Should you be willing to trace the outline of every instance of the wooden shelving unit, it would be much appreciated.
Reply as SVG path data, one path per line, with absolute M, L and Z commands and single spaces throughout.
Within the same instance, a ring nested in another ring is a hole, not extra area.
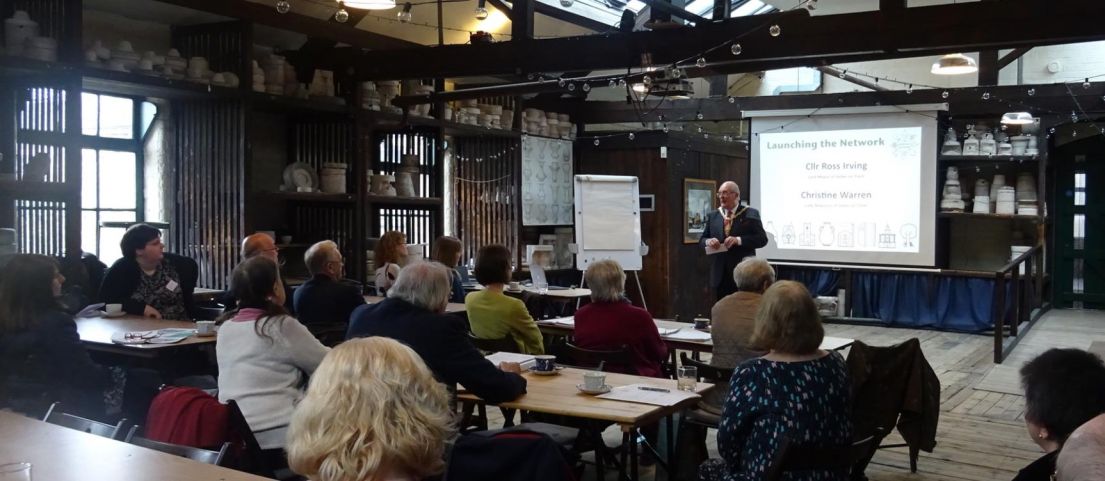
M 311 202 L 334 203 L 343 204 L 352 204 L 356 202 L 355 196 L 348 194 L 340 194 L 316 192 L 264 192 L 259 195 L 268 198 L 288 201 Z
M 944 218 L 960 218 L 983 219 L 1009 220 L 1020 221 L 1043 222 L 1042 216 L 1034 215 L 1001 214 L 989 213 L 957 212 L 940 212 L 937 217 Z

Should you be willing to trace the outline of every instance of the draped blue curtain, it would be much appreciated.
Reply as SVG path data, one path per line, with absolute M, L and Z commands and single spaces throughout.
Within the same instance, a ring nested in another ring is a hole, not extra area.
M 939 329 L 948 331 L 977 332 L 992 329 L 991 311 L 995 287 L 994 279 L 944 276 L 927 273 L 894 273 L 853 271 L 849 295 L 851 317 L 875 319 L 892 326 Z M 840 279 L 840 272 L 826 269 L 786 267 L 780 266 L 778 278 L 802 282 L 815 295 L 835 295 Z M 1008 317 L 1012 316 L 1012 304 L 1011 285 L 1007 284 L 1006 300 Z

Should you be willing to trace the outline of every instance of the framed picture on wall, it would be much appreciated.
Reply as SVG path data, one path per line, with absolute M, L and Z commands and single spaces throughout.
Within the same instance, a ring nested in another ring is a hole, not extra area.
M 703 179 L 685 178 L 684 182 L 683 213 L 683 243 L 688 244 L 697 243 L 705 229 L 707 216 L 715 207 L 715 199 L 716 181 Z

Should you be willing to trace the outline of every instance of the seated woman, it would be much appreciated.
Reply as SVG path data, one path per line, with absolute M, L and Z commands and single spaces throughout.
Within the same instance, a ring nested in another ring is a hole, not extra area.
M 104 277 L 100 290 L 102 302 L 122 304 L 124 311 L 130 314 L 141 315 L 158 319 L 191 320 L 195 314 L 193 295 L 198 276 L 198 268 L 196 262 L 189 258 L 164 252 L 165 247 L 161 240 L 161 232 L 156 228 L 143 224 L 134 224 L 125 232 L 120 243 L 123 256 L 111 266 Z
M 437 475 L 444 470 L 443 449 L 454 428 L 447 392 L 413 350 L 397 341 L 382 336 L 350 340 L 338 346 L 324 359 L 312 378 L 306 395 L 292 414 L 287 444 L 289 466 L 295 472 L 315 481 L 413 481 Z
M 700 478 L 707 480 L 760 480 L 775 456 L 780 439 L 786 435 L 800 444 L 830 447 L 848 446 L 852 441 L 850 384 L 844 359 L 839 353 L 818 349 L 825 333 L 812 298 L 802 283 L 781 280 L 765 290 L 755 321 L 751 342 L 755 348 L 770 351 L 765 356 L 748 360 L 738 366 L 730 383 L 730 394 L 724 406 L 718 433 L 718 449 L 722 459 L 708 461 L 701 466 Z M 839 471 L 807 470 L 782 473 L 785 480 L 849 480 L 849 470 Z
M 97 418 L 104 416 L 103 390 L 110 384 L 110 373 L 93 362 L 81 343 L 73 317 L 65 313 L 58 299 L 64 279 L 53 260 L 42 255 L 21 254 L 12 256 L 0 273 L 0 409 L 7 408 L 33 416 L 41 416 L 53 401 L 64 402 L 66 412 Z
M 1025 392 L 1025 420 L 1030 438 L 1047 453 L 1020 471 L 1014 479 L 1018 481 L 1050 481 L 1056 470 L 1056 458 L 1067 439 L 1078 427 L 1105 412 L 1105 365 L 1096 355 L 1080 349 L 1051 349 L 1025 364 L 1020 371 L 1021 379 Z
M 223 315 L 216 345 L 216 355 L 219 372 L 219 402 L 236 401 L 254 433 L 262 449 L 271 450 L 283 447 L 288 423 L 294 407 L 301 397 L 308 376 L 313 373 L 328 351 L 306 328 L 284 310 L 284 292 L 279 282 L 277 266 L 271 259 L 259 256 L 242 261 L 232 272 L 230 288 L 238 303 L 238 308 Z
M 465 299 L 465 293 L 462 283 L 461 276 L 457 269 L 460 263 L 463 247 L 461 241 L 455 237 L 449 236 L 441 236 L 435 242 L 432 249 L 432 260 L 439 262 L 447 267 L 451 270 L 451 282 L 452 284 L 449 302 L 456 303 L 463 303 Z
M 584 274 L 585 283 L 591 290 L 591 302 L 578 310 L 575 315 L 575 344 L 585 349 L 602 350 L 619 350 L 624 345 L 631 351 L 633 366 L 611 366 L 608 370 L 644 376 L 663 377 L 661 365 L 669 351 L 660 337 L 652 317 L 646 310 L 633 306 L 623 295 L 626 275 L 618 263 L 610 259 L 591 263 Z
M 465 305 L 472 333 L 481 339 L 497 339 L 505 337 L 509 334 L 517 343 L 519 352 L 527 354 L 544 354 L 543 338 L 541 332 L 522 300 L 504 294 L 505 285 L 510 282 L 512 271 L 510 250 L 502 245 L 489 245 L 483 247 L 477 252 L 475 274 L 478 283 L 484 286 L 483 290 L 470 293 L 465 297 Z
M 397 231 L 386 231 L 377 243 L 374 252 L 374 262 L 377 267 L 375 271 L 375 285 L 378 296 L 386 296 L 387 291 L 395 281 L 398 276 L 401 266 L 406 264 L 406 260 L 408 255 L 405 234 Z

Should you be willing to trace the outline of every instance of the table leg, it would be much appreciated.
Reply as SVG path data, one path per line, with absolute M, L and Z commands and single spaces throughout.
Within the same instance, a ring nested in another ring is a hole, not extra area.
M 672 479 L 675 468 L 675 464 L 674 455 L 675 451 L 674 446 L 674 412 L 666 417 L 666 438 L 667 460 L 668 479 Z
M 630 473 L 629 477 L 630 481 L 638 481 L 639 477 L 638 468 L 639 468 L 638 457 L 638 434 L 635 428 L 629 432 L 630 443 L 628 443 L 629 451 L 629 469 Z

